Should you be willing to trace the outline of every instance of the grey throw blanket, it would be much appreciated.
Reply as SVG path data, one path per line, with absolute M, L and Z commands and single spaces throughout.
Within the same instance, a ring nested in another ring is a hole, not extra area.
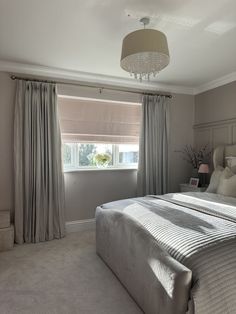
M 192 271 L 192 284 L 189 293 L 189 302 L 187 306 L 189 313 L 204 314 L 231 314 L 236 313 L 236 207 L 236 203 L 235 199 L 220 197 L 217 195 L 206 193 L 185 193 L 181 194 L 169 194 L 162 196 L 152 196 L 125 201 L 115 202 L 105 205 L 101 208 L 105 210 L 110 209 L 113 213 L 119 212 L 148 232 L 148 233 L 158 244 L 161 248 L 177 261 Z M 160 310 L 156 313 L 165 313 Z

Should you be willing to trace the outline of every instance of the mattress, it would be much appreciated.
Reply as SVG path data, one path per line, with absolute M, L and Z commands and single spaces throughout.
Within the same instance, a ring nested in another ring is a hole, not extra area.
M 184 313 L 195 314 L 232 314 L 236 312 L 236 199 L 209 193 L 190 193 L 178 193 L 117 201 L 100 206 L 96 210 L 97 252 L 117 276 L 146 314 L 180 314 Z

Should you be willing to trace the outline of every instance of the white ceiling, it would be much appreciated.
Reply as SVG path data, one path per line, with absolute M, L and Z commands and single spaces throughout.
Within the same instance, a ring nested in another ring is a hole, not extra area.
M 61 69 L 108 75 L 123 78 L 129 78 L 129 74 L 122 70 L 119 65 L 122 40 L 126 34 L 140 27 L 139 18 L 145 16 L 151 16 L 150 27 L 161 30 L 167 35 L 171 60 L 170 65 L 160 73 L 156 79 L 158 83 L 196 87 L 236 71 L 236 0 L 114 0 L 0 0 L 0 60 L 53 67 Z

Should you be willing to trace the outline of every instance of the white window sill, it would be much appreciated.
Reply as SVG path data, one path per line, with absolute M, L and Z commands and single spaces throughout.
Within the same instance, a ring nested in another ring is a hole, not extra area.
M 119 170 L 117 171 L 130 170 L 138 170 L 138 168 L 134 166 L 129 166 L 131 167 L 115 167 L 99 168 L 82 168 L 68 169 L 64 169 L 64 173 L 76 172 L 97 171 L 115 171 Z

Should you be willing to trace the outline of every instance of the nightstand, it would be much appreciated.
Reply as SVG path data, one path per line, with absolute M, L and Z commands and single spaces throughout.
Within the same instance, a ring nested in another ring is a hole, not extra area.
M 190 185 L 186 183 L 187 184 L 180 184 L 180 191 L 183 192 L 205 192 L 207 188 L 208 187 L 195 187 Z

